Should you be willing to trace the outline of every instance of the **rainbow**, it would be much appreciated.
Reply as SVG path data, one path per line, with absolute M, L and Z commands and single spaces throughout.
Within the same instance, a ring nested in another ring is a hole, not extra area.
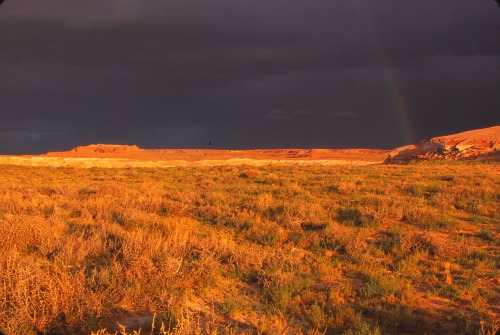
M 363 0 L 353 0 L 356 6 L 369 38 L 372 41 L 373 47 L 384 70 L 384 76 L 390 98 L 394 107 L 394 111 L 400 128 L 402 138 L 406 144 L 412 144 L 417 142 L 412 119 L 412 112 L 407 100 L 403 85 L 401 83 L 396 69 L 391 64 L 391 60 L 384 43 L 377 34 L 372 20 L 368 11 L 365 6 Z

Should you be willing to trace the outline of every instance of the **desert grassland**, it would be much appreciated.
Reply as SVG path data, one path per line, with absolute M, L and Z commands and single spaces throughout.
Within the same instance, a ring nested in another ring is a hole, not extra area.
M 106 169 L 0 166 L 0 330 L 5 334 L 85 334 L 132 333 L 142 327 L 142 334 L 149 334 L 154 323 L 154 333 L 173 334 L 489 334 L 500 313 L 499 280 L 500 164 L 432 164 L 401 166 L 242 166 Z M 128 326 L 126 330 L 113 328 L 117 321 L 126 325 L 131 316 L 142 316 L 142 324 Z

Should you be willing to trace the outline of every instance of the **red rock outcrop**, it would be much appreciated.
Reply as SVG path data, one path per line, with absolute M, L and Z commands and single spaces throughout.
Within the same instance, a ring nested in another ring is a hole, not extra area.
M 419 144 L 406 146 L 394 149 L 390 153 L 384 163 L 397 164 L 406 163 L 414 161 L 443 160 L 489 160 L 500 161 L 500 126 L 493 127 L 469 131 L 452 135 L 437 137 L 423 141 Z
M 47 157 L 63 157 L 86 158 L 128 158 L 139 157 L 148 151 L 142 149 L 135 145 L 128 145 L 106 144 L 92 144 L 85 146 L 81 146 L 74 148 L 69 151 L 61 152 L 51 152 L 41 155 Z
M 75 148 L 70 151 L 76 153 L 100 154 L 105 154 L 118 153 L 138 151 L 140 150 L 138 146 L 134 145 L 124 145 L 102 144 L 94 144 L 86 146 L 80 146 Z

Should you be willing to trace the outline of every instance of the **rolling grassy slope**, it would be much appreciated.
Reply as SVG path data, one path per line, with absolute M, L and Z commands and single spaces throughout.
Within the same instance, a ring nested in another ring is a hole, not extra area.
M 105 334 L 104 327 L 113 332 L 116 321 L 149 334 L 150 318 L 155 312 L 156 332 L 164 323 L 164 334 L 360 334 L 487 333 L 499 315 L 499 276 L 500 170 L 498 164 L 434 164 L 400 166 L 238 166 L 125 169 L 25 167 L 0 166 L 0 232 L 3 242 L 0 246 L 0 330 L 6 334 L 28 334 L 34 330 L 51 334 Z

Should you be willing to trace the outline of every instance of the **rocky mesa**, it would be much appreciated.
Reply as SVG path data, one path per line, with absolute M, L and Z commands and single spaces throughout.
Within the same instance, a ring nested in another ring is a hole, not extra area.
M 500 161 L 500 125 L 488 128 L 473 130 L 451 135 L 436 137 L 429 140 L 425 140 L 420 143 L 397 148 L 391 151 L 385 162 L 389 164 L 402 164 L 414 161 L 445 160 L 447 161 L 462 160 L 485 160 Z
M 47 156 L 58 156 L 62 155 L 81 156 L 87 156 L 110 155 L 114 154 L 135 153 L 141 150 L 137 145 L 128 145 L 106 144 L 92 144 L 85 146 L 80 146 L 72 149 L 68 152 L 51 152 L 44 155 Z

